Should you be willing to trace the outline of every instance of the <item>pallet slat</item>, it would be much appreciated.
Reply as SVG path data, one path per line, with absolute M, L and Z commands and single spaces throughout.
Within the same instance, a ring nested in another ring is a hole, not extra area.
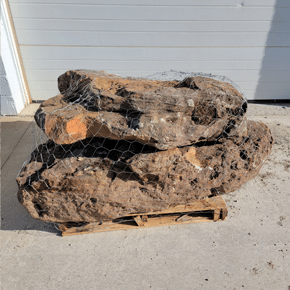
M 225 203 L 221 196 L 209 198 L 198 200 L 191 204 L 187 205 L 178 205 L 162 211 L 134 214 L 130 214 L 114 220 L 103 222 L 96 222 L 84 224 L 70 223 L 62 223 L 58 224 L 58 228 L 62 232 L 62 236 L 74 235 L 108 231 L 123 230 L 138 228 L 163 226 L 204 222 L 223 220 L 226 218 L 228 211 Z

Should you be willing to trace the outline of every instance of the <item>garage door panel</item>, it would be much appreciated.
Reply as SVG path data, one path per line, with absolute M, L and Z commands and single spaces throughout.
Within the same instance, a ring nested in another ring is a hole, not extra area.
M 290 46 L 290 33 L 269 33 L 264 32 L 248 33 L 219 33 L 215 32 L 199 33 L 191 33 L 149 32 L 139 33 L 109 32 L 94 32 L 86 31 L 82 32 L 76 31 L 72 32 L 68 31 L 41 31 L 37 30 L 29 31 L 18 31 L 18 40 L 20 45 L 50 45 L 54 46 L 58 45 L 73 46 L 107 46 L 112 47 L 116 46 L 131 47 L 213 47 L 223 47 L 266 46 Z
M 267 32 L 271 29 L 272 32 L 288 32 L 290 29 L 289 22 L 276 22 L 274 26 L 272 25 L 272 21 L 231 21 L 230 26 L 228 21 L 159 21 L 151 21 L 121 20 L 117 21 L 105 20 L 79 20 L 59 19 L 56 21 L 53 19 L 38 19 L 14 18 L 14 25 L 21 35 L 21 31 L 28 30 L 73 31 L 116 32 Z
M 57 93 L 57 77 L 69 69 L 99 69 L 124 76 L 144 77 L 159 72 L 173 70 L 203 72 L 227 76 L 242 86 L 248 99 L 261 98 L 283 98 L 290 97 L 289 81 L 290 77 L 290 0 L 198 0 L 194 1 L 188 0 L 62 0 L 9 0 L 10 5 L 29 86 L 34 100 L 52 97 L 48 92 Z
M 266 48 L 262 47 L 220 48 L 151 48 L 102 47 L 97 48 L 89 47 L 50 47 L 44 46 L 40 47 L 34 46 L 20 46 L 22 57 L 25 63 L 31 60 L 79 60 L 83 61 L 87 60 L 120 61 L 136 61 L 140 60 L 145 61 L 263 61 L 264 54 L 268 55 L 266 60 L 276 62 L 274 61 L 282 62 L 289 61 L 289 58 L 282 57 L 284 56 L 290 55 L 290 47 L 284 47 Z
M 241 71 L 237 70 L 236 71 L 230 70 L 226 71 L 218 70 L 215 71 L 211 70 L 204 70 L 201 72 L 210 74 L 226 76 L 235 82 L 248 81 L 254 82 L 258 82 L 261 76 L 259 70 L 245 70 Z M 57 81 L 58 76 L 59 76 L 67 70 L 27 70 L 27 76 L 30 82 L 35 81 L 39 81 L 43 80 L 48 81 Z M 109 73 L 117 74 L 123 76 L 127 76 L 146 77 L 154 74 L 158 71 L 151 70 L 137 69 L 134 70 L 130 69 L 126 70 L 107 69 L 104 67 L 100 67 L 99 70 L 104 70 Z M 289 81 L 290 77 L 290 70 L 288 71 L 274 71 L 276 72 L 269 71 L 265 71 L 262 76 L 264 82 L 285 82 Z
M 284 86 L 284 89 L 280 87 L 276 88 L 271 86 L 272 87 L 256 87 L 256 83 L 255 85 L 253 85 L 254 89 L 248 90 L 243 90 L 243 93 L 245 97 L 249 100 L 254 100 L 252 99 L 261 100 L 270 100 L 274 98 L 277 99 L 289 99 L 289 90 L 287 90 Z M 37 88 L 32 89 L 32 93 L 36 96 L 37 96 L 36 100 L 45 100 L 59 94 L 58 90 L 55 86 L 55 84 L 45 84 L 47 85 L 40 88 L 42 89 L 35 89 Z
M 149 6 L 153 5 L 156 6 L 167 6 L 171 5 L 180 6 L 210 6 L 208 7 L 217 6 L 236 6 L 241 5 L 241 0 L 215 0 L 214 2 L 211 0 L 194 0 L 196 1 L 188 0 L 147 0 L 145 4 L 143 0 L 85 0 L 81 3 L 84 5 L 131 5 L 140 6 L 138 5 Z M 277 4 L 275 0 L 243 0 L 243 6 L 257 6 L 268 7 L 266 6 L 275 7 L 290 7 L 289 0 L 279 0 Z M 58 0 L 9 0 L 10 3 L 26 3 L 42 4 L 46 3 L 53 4 L 58 4 L 61 2 Z M 79 0 L 62 0 L 61 3 L 64 4 L 79 4 L 80 2 Z
M 131 19 L 132 20 L 157 20 L 184 21 L 188 20 L 211 21 L 215 20 L 222 21 L 235 21 L 239 20 L 246 21 L 250 21 L 254 19 L 258 21 L 276 20 L 277 21 L 289 21 L 290 8 L 260 7 L 250 7 L 239 5 L 232 7 L 221 7 L 209 6 L 205 7 L 183 6 L 152 6 L 100 5 L 75 5 L 57 4 L 53 5 L 47 4 L 37 4 L 11 3 L 12 16 L 16 18 L 20 17 L 25 18 L 36 18 L 41 19 L 45 18 L 52 19 L 98 19 L 121 20 Z

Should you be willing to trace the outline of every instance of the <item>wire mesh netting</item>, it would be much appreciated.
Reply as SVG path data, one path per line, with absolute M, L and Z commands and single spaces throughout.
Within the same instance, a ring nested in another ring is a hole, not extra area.
M 33 217 L 44 221 L 55 222 L 98 222 L 115 219 L 136 213 L 156 212 L 176 206 L 192 204 L 195 200 L 222 195 L 236 190 L 257 174 L 271 150 L 273 140 L 267 126 L 261 123 L 246 120 L 247 102 L 240 89 L 227 77 L 173 71 L 156 74 L 145 78 L 125 78 L 100 71 L 75 70 L 67 72 L 59 77 L 58 82 L 60 94 L 42 103 L 35 115 L 36 126 L 35 131 L 36 145 L 31 155 L 24 165 L 17 179 L 19 187 L 18 199 Z

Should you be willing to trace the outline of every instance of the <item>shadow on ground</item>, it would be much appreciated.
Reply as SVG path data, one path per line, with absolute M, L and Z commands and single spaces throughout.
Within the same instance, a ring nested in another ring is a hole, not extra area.
M 34 126 L 31 118 L 23 118 L 29 120 L 21 121 L 17 120 L 12 117 L 1 118 L 1 181 L 1 229 L 4 230 L 16 231 L 23 230 L 31 230 L 51 232 L 57 232 L 57 231 L 53 224 L 42 222 L 32 218 L 18 201 L 17 196 L 18 187 L 16 182 L 16 178 L 24 163 L 29 156 L 34 144 Z
M 290 23 L 287 16 L 289 4 L 286 4 L 287 1 L 281 0 L 277 0 L 275 6 L 275 11 L 265 47 L 264 55 L 261 69 L 260 70 L 260 77 L 255 94 L 255 99 L 267 99 L 271 98 L 289 100 L 290 94 L 290 88 L 289 84 L 290 74 L 289 67 L 290 63 L 289 58 L 290 49 L 289 44 L 289 39 Z
M 248 100 L 248 103 L 253 104 L 258 104 L 271 106 L 275 106 L 284 107 L 282 108 L 290 107 L 290 99 L 288 100 Z

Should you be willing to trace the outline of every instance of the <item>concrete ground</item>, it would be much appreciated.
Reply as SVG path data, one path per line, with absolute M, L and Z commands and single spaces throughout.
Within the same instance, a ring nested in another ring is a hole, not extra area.
M 250 104 L 248 118 L 263 122 L 269 126 L 275 140 L 271 155 L 257 177 L 249 182 L 241 189 L 224 197 L 230 214 L 225 221 L 172 226 L 90 234 L 66 237 L 61 237 L 53 224 L 41 222 L 30 217 L 26 211 L 19 203 L 16 196 L 17 190 L 15 179 L 23 163 L 27 158 L 38 138 L 35 134 L 32 116 L 38 104 L 33 104 L 16 117 L 1 117 L 2 129 L 1 135 L 2 143 L 1 161 L 2 175 L 1 199 L 2 203 L 1 236 L 2 290 L 83 289 L 212 289 L 249 289 L 290 290 L 290 284 L 290 111 L 289 107 Z

